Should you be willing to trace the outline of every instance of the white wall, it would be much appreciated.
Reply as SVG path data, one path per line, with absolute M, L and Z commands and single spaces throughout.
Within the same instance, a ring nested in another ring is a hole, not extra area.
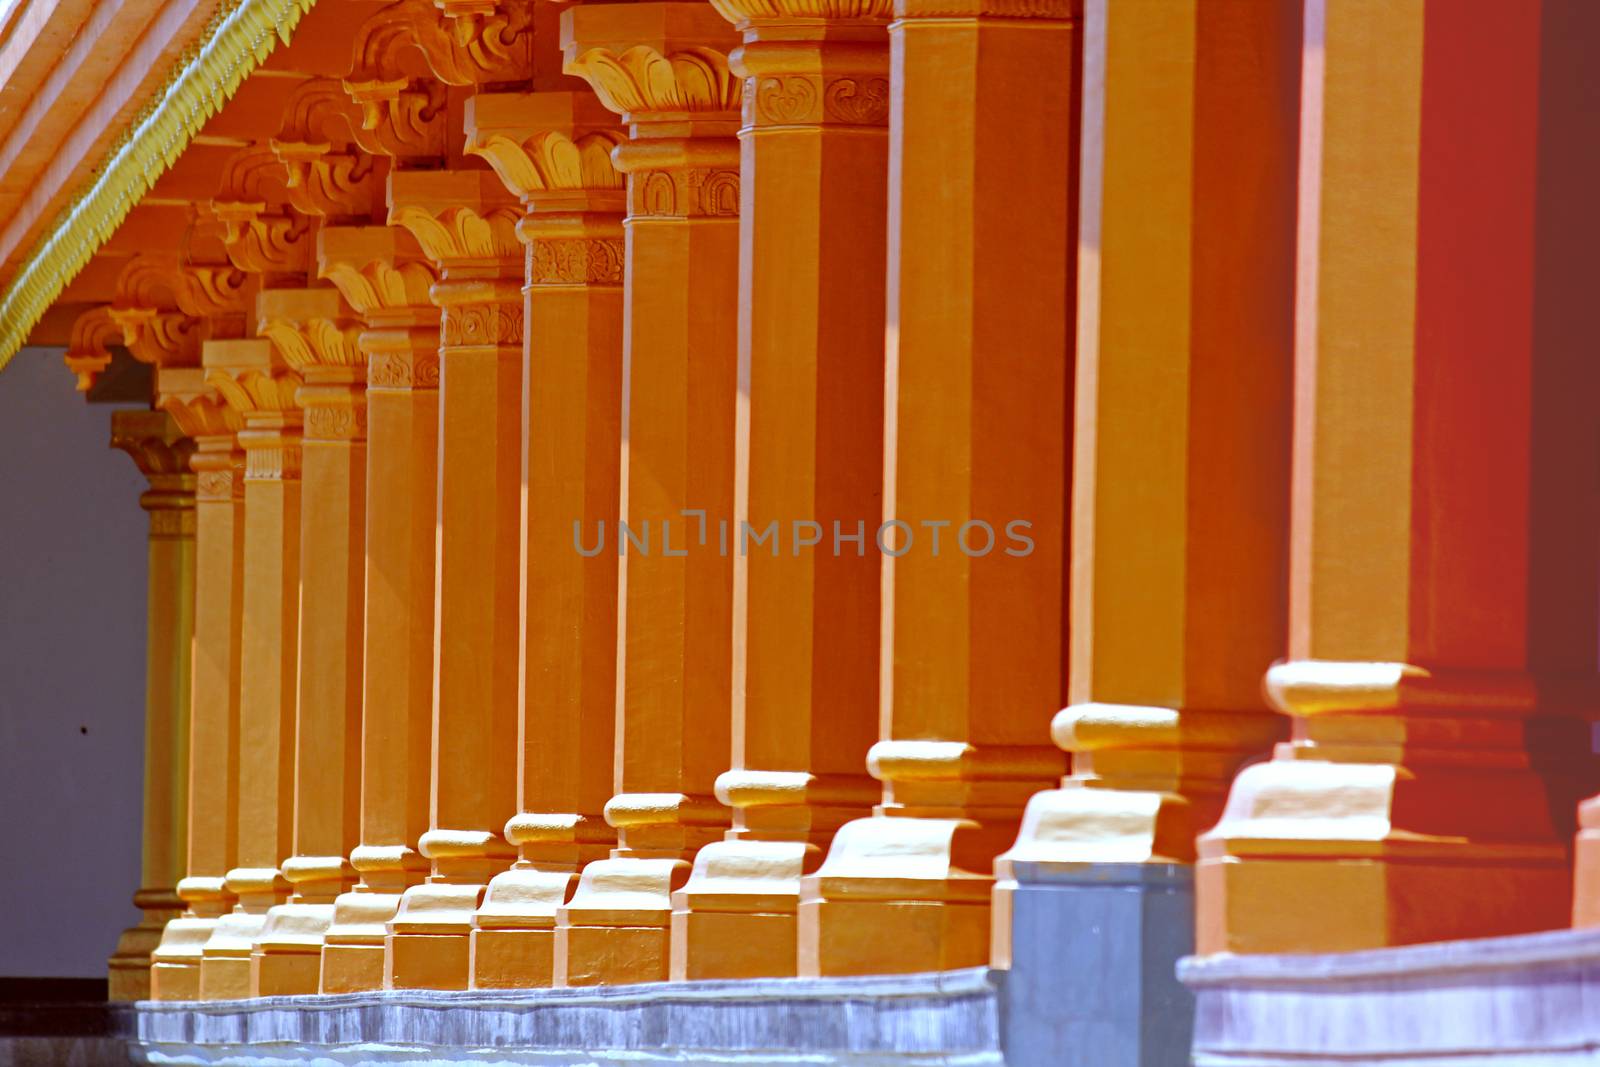
M 108 448 L 111 406 L 85 404 L 56 349 L 24 349 L 0 375 L 0 976 L 101 977 L 119 931 L 138 919 L 130 900 L 139 878 L 144 685 L 145 517 L 136 501 L 145 484 L 128 455 Z

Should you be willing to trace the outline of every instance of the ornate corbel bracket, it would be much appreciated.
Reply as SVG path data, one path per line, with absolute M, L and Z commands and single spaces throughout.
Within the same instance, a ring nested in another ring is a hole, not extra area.
M 76 376 L 76 387 L 79 392 L 87 392 L 92 388 L 99 374 L 103 373 L 113 359 L 108 345 L 123 343 L 122 326 L 111 317 L 109 306 L 101 305 L 84 312 L 74 321 L 64 359 L 65 366 Z
M 288 366 L 271 342 L 260 338 L 206 342 L 203 353 L 206 381 L 244 421 L 237 439 L 245 452 L 245 478 L 250 479 L 299 478 L 301 463 L 301 410 L 296 396 L 304 380 Z
M 290 203 L 304 214 L 325 218 L 368 218 L 381 196 L 373 156 L 392 154 L 359 149 L 361 117 L 338 79 L 314 78 L 300 84 L 290 98 L 278 134 L 268 142 L 271 150 L 286 171 L 286 190 Z
M 230 261 L 241 270 L 257 273 L 303 273 L 308 269 L 310 252 L 310 222 L 283 202 L 287 197 L 287 171 L 272 149 L 265 145 L 252 145 L 235 154 L 224 167 L 222 185 L 209 207 L 224 229 L 224 242 Z

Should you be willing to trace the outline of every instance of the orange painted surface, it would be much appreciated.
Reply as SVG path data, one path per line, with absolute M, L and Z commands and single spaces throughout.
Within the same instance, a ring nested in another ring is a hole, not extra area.
M 489 171 L 446 171 L 391 174 L 390 220 L 408 229 L 441 275 L 429 294 L 442 311 L 439 341 L 439 464 L 435 578 L 433 732 L 430 829 L 420 840 L 420 852 L 433 862 L 427 883 L 408 889 L 387 929 L 384 987 L 464 989 L 468 987 L 470 923 L 489 879 L 508 864 L 511 852 L 499 833 L 516 808 L 517 759 L 507 741 L 516 735 L 517 679 L 521 353 L 521 250 L 513 231 L 517 213 L 497 179 Z
M 1194 836 L 1216 821 L 1234 772 L 1245 759 L 1265 754 L 1283 727 L 1260 698 L 1260 676 L 1284 650 L 1295 137 L 1298 43 L 1295 11 L 1285 5 L 1101 4 L 1087 9 L 1074 469 L 1069 705 L 1054 718 L 1051 736 L 1072 755 L 1073 775 L 1031 800 L 1017 843 L 999 859 L 992 957 L 997 966 L 1009 960 L 1011 865 L 1194 861 Z
M 727 823 L 712 793 L 715 777 L 726 765 L 729 740 L 732 561 L 710 546 L 691 545 L 694 522 L 685 509 L 703 510 L 709 519 L 732 514 L 738 299 L 738 81 L 726 67 L 734 31 L 709 6 L 696 3 L 643 3 L 573 8 L 562 16 L 567 71 L 588 79 L 603 104 L 622 115 L 631 139 L 612 153 L 617 169 L 628 175 L 621 413 L 620 519 L 639 537 L 650 531 L 655 541 L 624 549 L 619 530 L 611 531 L 610 550 L 618 553 L 617 718 L 614 791 L 604 814 L 619 836 L 611 858 L 588 864 L 572 897 L 559 912 L 553 953 L 556 985 L 583 985 L 658 980 L 668 977 L 670 894 L 687 877 L 689 858 Z
M 625 177 L 612 166 L 610 152 L 623 138 L 615 116 L 588 92 L 551 90 L 529 94 L 483 94 L 472 99 L 468 117 L 469 149 L 488 160 L 525 210 L 516 232 L 528 249 L 523 291 L 526 337 L 523 369 L 519 737 L 519 812 L 505 824 L 506 839 L 518 848 L 518 862 L 491 882 L 475 917 L 472 938 L 473 988 L 547 987 L 555 981 L 555 929 L 558 910 L 570 897 L 584 863 L 604 857 L 617 836 L 602 814 L 612 790 L 617 642 L 617 569 L 615 552 L 578 550 L 602 530 L 615 535 L 620 491 Z
M 438 473 L 438 312 L 427 296 L 437 274 L 408 233 L 393 227 L 324 227 L 319 234 L 319 272 L 333 282 L 366 326 L 357 342 L 367 361 L 367 445 L 365 530 L 364 534 L 363 701 L 360 722 L 360 844 L 348 854 L 361 883 L 336 901 L 332 923 L 324 937 L 319 990 L 328 994 L 382 989 L 386 923 L 395 916 L 403 890 L 420 882 L 428 863 L 415 849 L 428 827 L 433 678 L 434 565 Z
M 883 517 L 909 523 L 912 542 L 881 558 L 879 740 L 870 751 L 868 768 L 885 786 L 877 813 L 840 829 L 821 868 L 803 880 L 798 929 L 799 971 L 810 975 L 934 970 L 980 964 L 987 960 L 991 861 L 1013 839 L 1025 800 L 1062 772 L 1061 754 L 1042 742 L 1042 724 L 1061 704 L 1064 669 L 1067 419 L 1070 365 L 1070 201 L 1077 27 L 1065 4 L 1025 21 L 923 17 L 920 4 L 904 3 L 890 29 L 889 187 Z M 1006 536 L 1013 522 L 1031 541 L 1031 552 Z M 936 556 L 931 540 L 942 521 L 944 544 Z
M 294 40 L 246 78 L 39 322 L 86 393 L 118 369 L 115 345 L 156 368 L 154 411 L 120 416 L 120 440 L 153 477 L 144 912 L 112 958 L 115 995 L 179 999 L 417 987 L 467 989 L 1006 965 L 1012 863 L 1197 863 L 1201 951 L 1324 951 L 1600 922 L 1600 826 L 1587 730 L 1596 702 L 1600 520 L 1587 266 L 1600 229 L 1585 50 L 1600 16 L 1559 0 L 1268 0 L 1254 4 L 1050 0 L 1004 11 L 904 0 L 819 10 L 783 1 L 316 5 Z M 0 279 L 47 227 L 209 14 L 187 0 L 31 1 L 1 24 Z
M 1314 4 L 1308 7 L 1302 150 L 1295 463 L 1292 517 L 1290 662 L 1268 673 L 1269 697 L 1294 719 L 1294 741 L 1236 779 L 1222 823 L 1201 841 L 1199 936 L 1200 951 L 1323 951 L 1550 928 L 1566 922 L 1570 909 L 1569 847 L 1575 800 L 1598 781 L 1581 715 L 1594 705 L 1593 642 L 1528 643 L 1531 633 L 1594 633 L 1594 598 L 1553 596 L 1532 581 L 1532 564 L 1592 574 L 1592 540 L 1560 527 L 1576 520 L 1592 532 L 1594 507 L 1587 502 L 1551 523 L 1554 483 L 1529 479 L 1534 441 L 1566 438 L 1586 418 L 1551 396 L 1592 390 L 1594 369 L 1538 342 L 1541 313 L 1534 299 L 1540 139 L 1540 4 L 1489 27 L 1480 4 Z M 1492 87 L 1473 73 L 1492 59 L 1500 73 Z

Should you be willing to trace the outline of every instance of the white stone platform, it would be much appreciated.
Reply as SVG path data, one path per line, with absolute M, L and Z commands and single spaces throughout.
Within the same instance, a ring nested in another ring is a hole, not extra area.
M 412 991 L 208 1002 L 141 1002 L 137 1007 L 135 1061 L 179 1065 L 313 1065 L 323 1067 L 400 1063 L 418 1065 L 628 1065 L 837 1064 L 856 1067 L 1001 1064 L 998 984 L 985 968 L 918 975 L 849 978 L 712 981 L 542 991 L 468 992 Z
M 1186 959 L 1179 964 L 1179 977 L 1197 995 L 1193 1059 L 1197 1067 L 1347 1067 L 1352 1064 L 1414 1064 L 1418 1067 L 1562 1067 L 1600 1064 L 1600 929 L 1449 942 L 1329 955 L 1218 956 Z

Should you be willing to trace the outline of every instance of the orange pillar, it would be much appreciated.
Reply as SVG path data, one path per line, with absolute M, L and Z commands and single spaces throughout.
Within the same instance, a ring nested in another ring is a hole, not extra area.
M 620 529 L 609 530 L 605 552 L 620 553 L 616 792 L 605 805 L 605 818 L 619 833 L 611 858 L 589 863 L 570 902 L 559 913 L 555 944 L 556 984 L 582 985 L 667 979 L 671 893 L 688 876 L 690 856 L 727 826 L 727 814 L 712 795 L 715 777 L 726 765 L 730 734 L 732 558 L 718 549 L 717 524 L 732 515 L 737 346 L 739 188 L 737 131 L 740 84 L 726 63 L 734 32 L 709 5 L 698 3 L 630 3 L 576 7 L 563 13 L 562 36 L 569 71 L 587 79 L 605 105 L 622 116 L 631 137 L 612 157 L 627 176 L 625 332 L 623 340 L 621 518 L 637 541 Z
M 389 178 L 390 221 L 408 229 L 442 274 L 430 294 L 442 310 L 440 338 L 440 397 L 431 825 L 419 848 L 433 863 L 427 882 L 406 890 L 386 938 L 385 988 L 465 989 L 468 984 L 470 923 L 489 879 L 506 867 L 512 852 L 498 833 L 516 809 L 516 755 L 509 742 L 516 735 L 520 402 L 523 323 L 519 288 L 523 257 L 513 229 L 519 214 L 491 171 L 395 172 Z
M 1092 3 L 1086 17 L 1081 186 L 1068 705 L 1052 721 L 1051 736 L 1072 755 L 1072 777 L 1030 800 L 1018 840 L 998 861 L 992 963 L 1004 967 L 1009 958 L 1015 866 L 1194 862 L 1194 837 L 1215 823 L 1238 764 L 1269 749 L 1282 727 L 1260 696 L 1260 676 L 1284 650 L 1293 296 L 1298 24 L 1288 3 L 1208 5 L 1173 0 L 1157 4 Z
M 348 857 L 361 882 L 335 901 L 332 922 L 324 937 L 319 992 L 340 993 L 382 989 L 386 924 L 395 917 L 404 890 L 420 882 L 428 865 L 415 846 L 428 827 L 433 675 L 434 562 L 438 467 L 439 312 L 427 295 L 437 276 L 409 234 L 396 226 L 325 227 L 319 231 L 319 268 L 366 323 L 358 342 L 367 363 L 367 442 L 364 616 L 364 696 L 361 720 L 360 843 Z
M 748 102 L 740 135 L 742 183 L 739 361 L 740 404 L 736 426 L 735 528 L 764 530 L 777 523 L 771 544 L 734 555 L 732 768 L 717 778 L 717 796 L 733 810 L 728 838 L 699 850 L 689 882 L 673 896 L 672 977 L 682 979 L 796 974 L 796 919 L 801 875 L 815 869 L 835 830 L 869 810 L 879 791 L 862 764 L 876 735 L 880 558 L 868 541 L 882 514 L 884 280 L 889 98 L 888 0 L 819 21 L 809 7 L 719 3 L 744 38 L 731 60 Z
M 519 693 L 519 812 L 505 824 L 506 839 L 518 848 L 518 862 L 491 881 L 471 932 L 473 988 L 547 987 L 554 979 L 555 916 L 576 885 L 581 865 L 605 856 L 616 835 L 602 815 L 611 791 L 617 652 L 617 561 L 615 552 L 584 552 L 598 529 L 615 530 L 619 511 L 624 179 L 611 165 L 610 151 L 622 138 L 614 116 L 589 92 L 550 91 L 523 94 L 478 94 L 467 103 L 468 150 L 488 160 L 526 211 L 516 231 L 527 247 L 524 295 L 526 338 L 523 384 L 521 678 Z
M 1555 257 L 1570 209 L 1576 226 L 1593 217 L 1592 196 L 1544 182 L 1546 139 L 1572 136 L 1557 114 L 1579 82 L 1548 83 L 1540 63 L 1543 4 L 1310 2 L 1305 11 L 1288 661 L 1267 672 L 1267 697 L 1292 719 L 1292 741 L 1236 778 L 1221 822 L 1199 842 L 1197 942 L 1201 952 L 1314 952 L 1520 932 L 1566 925 L 1572 900 L 1568 859 L 1574 799 L 1597 781 L 1586 720 L 1596 708 L 1596 546 L 1600 525 L 1592 403 L 1599 373 L 1592 358 L 1553 338 L 1573 336 L 1572 288 L 1557 279 L 1585 257 Z
M 289 888 L 279 866 L 291 853 L 300 571 L 299 567 L 301 412 L 294 399 L 301 381 L 264 338 L 205 342 L 202 357 L 208 380 L 244 421 L 238 437 L 245 454 L 243 567 L 236 867 L 226 872 L 227 889 L 239 899 L 233 911 L 222 917 L 202 953 L 200 991 L 202 999 L 229 999 L 251 995 L 251 951 L 271 907 L 283 901 Z
M 163 927 L 184 908 L 174 889 L 184 874 L 183 849 L 186 831 L 192 639 L 194 630 L 195 534 L 195 477 L 189 464 L 196 445 L 169 415 L 162 411 L 119 410 L 111 414 L 111 445 L 128 453 L 150 484 L 139 503 L 149 514 L 148 538 L 146 704 L 141 881 L 133 901 L 143 914 L 139 924 L 124 931 L 109 962 L 109 999 L 120 1001 L 149 999 L 151 954 L 162 941 Z
M 1013 839 L 1025 799 L 1062 772 L 1061 752 L 1040 742 L 1040 724 L 1062 704 L 1065 509 L 1070 343 L 1068 339 L 1075 25 L 1067 1 L 1032 5 L 1021 18 L 899 0 L 891 26 L 890 153 L 881 611 L 880 740 L 870 749 L 868 768 L 885 786 L 876 814 L 840 829 L 821 868 L 803 880 L 799 916 L 799 970 L 807 975 L 940 970 L 987 961 L 991 861 Z
M 289 901 L 271 909 L 251 955 L 253 996 L 305 994 L 318 992 L 323 938 L 334 917 L 334 899 L 355 880 L 346 856 L 359 841 L 364 587 L 365 573 L 366 361 L 356 342 L 360 330 L 337 288 L 267 289 L 258 296 L 258 332 L 270 340 L 281 357 L 305 381 L 294 398 L 304 412 L 304 430 L 300 548 L 300 607 L 298 696 L 295 734 L 293 855 L 281 867 L 294 892 Z
M 175 887 L 187 910 L 166 924 L 160 945 L 151 953 L 150 998 L 160 1000 L 199 1000 L 201 951 L 234 899 L 223 882 L 237 855 L 238 728 L 242 627 L 243 543 L 243 458 L 234 435 L 242 420 L 204 381 L 205 371 L 197 368 L 157 369 L 157 402 L 197 444 L 190 463 L 196 477 L 194 606 L 191 666 L 191 715 L 187 751 L 187 851 L 183 877 Z

